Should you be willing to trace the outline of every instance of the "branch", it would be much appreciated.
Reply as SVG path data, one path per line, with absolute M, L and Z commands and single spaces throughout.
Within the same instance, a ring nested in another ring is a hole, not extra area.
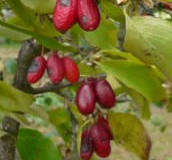
M 83 83 L 83 82 L 90 77 L 85 78 L 81 77 L 83 78 L 80 78 L 78 82 L 74 83 L 64 82 L 65 83 L 55 84 L 51 84 L 38 88 L 32 88 L 30 91 L 29 89 L 29 93 L 36 94 L 44 93 L 45 92 L 53 92 L 57 93 L 61 92 L 59 90 L 73 85 Z M 98 77 L 98 78 L 102 79 L 106 78 L 106 74 L 100 74 L 99 76 L 91 77 L 89 78 L 94 78 Z

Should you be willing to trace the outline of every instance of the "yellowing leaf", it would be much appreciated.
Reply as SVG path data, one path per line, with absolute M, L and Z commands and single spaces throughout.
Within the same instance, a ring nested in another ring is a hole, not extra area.
M 123 147 L 129 151 L 134 153 L 143 160 L 148 160 L 151 147 L 151 142 L 149 137 L 143 125 L 139 119 L 132 115 L 124 113 L 109 113 L 108 117 L 110 126 L 111 129 L 114 137 L 114 141 L 118 144 L 123 146 Z

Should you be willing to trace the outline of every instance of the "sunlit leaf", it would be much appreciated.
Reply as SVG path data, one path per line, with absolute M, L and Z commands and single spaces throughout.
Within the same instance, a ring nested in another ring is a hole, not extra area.
M 131 18 L 127 17 L 127 31 L 125 44 L 125 48 L 130 52 L 145 62 L 151 64 L 155 65 L 158 69 L 162 71 L 163 74 L 171 80 L 172 80 L 172 53 L 171 55 L 172 45 L 172 34 L 168 34 L 172 32 L 172 21 L 169 21 L 156 18 L 149 16 L 143 16 L 141 17 L 135 17 Z
M 153 101 L 158 101 L 162 100 L 166 98 L 166 94 L 165 90 L 162 86 L 161 83 L 154 72 L 150 67 L 143 64 L 127 60 L 106 60 L 101 63 L 100 62 L 100 67 L 101 67 L 103 71 L 114 76 L 128 87 L 133 89 L 135 90 L 146 97 L 148 100 Z

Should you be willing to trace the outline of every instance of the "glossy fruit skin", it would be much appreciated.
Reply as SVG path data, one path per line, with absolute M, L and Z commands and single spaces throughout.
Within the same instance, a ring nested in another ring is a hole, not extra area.
M 66 31 L 73 26 L 76 21 L 77 17 L 77 0 L 57 0 L 54 11 L 53 18 L 53 23 L 56 29 L 62 32 L 65 32 Z
M 94 147 L 92 137 L 90 135 L 90 130 L 86 130 L 82 133 L 81 140 L 81 145 L 80 152 L 80 156 L 82 160 L 86 160 L 90 159 L 93 154 L 94 150 Z
M 65 75 L 64 65 L 63 64 L 63 60 L 59 57 L 57 53 L 54 53 L 50 55 L 47 61 L 47 71 L 50 79 L 52 83 L 56 84 L 61 82 L 63 79 Z
M 85 82 L 85 83 L 82 84 L 77 92 L 76 99 L 76 103 L 79 110 L 81 114 L 86 115 L 90 114 L 91 112 L 92 114 L 95 108 L 96 99 L 95 97 L 95 93 L 93 88 L 90 84 Z
M 106 131 L 109 135 L 109 139 L 112 140 L 113 140 L 113 135 L 111 130 L 109 124 L 108 120 L 102 116 L 99 116 L 97 123 L 99 123 Z
M 79 69 L 77 65 L 74 61 L 74 60 L 68 57 L 64 57 L 63 60 L 65 71 L 65 76 L 68 81 L 72 83 L 76 83 L 79 79 L 80 75 L 80 73 Z
M 103 158 L 105 158 L 109 156 L 111 152 L 111 149 L 109 135 L 107 131 L 106 133 L 106 130 L 98 123 L 96 123 L 96 125 L 95 123 L 91 129 L 90 134 L 93 140 L 94 148 L 95 146 L 95 151 L 97 154 L 99 156 Z
M 86 31 L 92 31 L 96 29 L 99 25 L 100 21 L 100 15 L 99 10 L 95 1 L 96 0 L 78 0 L 78 8 L 77 12 L 78 20 L 80 27 Z
M 44 57 L 40 56 L 37 56 L 33 61 L 31 65 L 28 70 L 27 77 L 27 79 L 28 83 L 33 84 L 31 83 L 35 83 L 40 80 L 44 73 L 46 68 L 46 59 L 45 61 Z
M 105 80 L 100 80 L 98 81 L 97 81 L 95 86 L 96 98 L 100 105 L 105 108 L 110 108 L 114 106 L 116 102 L 116 98 L 114 93 L 109 83 Z

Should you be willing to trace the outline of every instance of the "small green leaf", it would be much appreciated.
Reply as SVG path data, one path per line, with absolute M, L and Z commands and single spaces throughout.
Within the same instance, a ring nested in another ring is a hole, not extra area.
M 33 96 L 29 94 L 27 94 L 18 90 L 13 87 L 2 81 L 0 83 L 0 110 L 11 111 L 17 111 L 24 112 L 28 113 L 30 111 L 30 107 L 32 104 L 34 100 Z
M 79 66 L 80 71 L 82 76 L 93 76 L 98 75 L 103 73 L 99 68 L 90 66 L 82 63 L 80 63 Z
M 22 3 L 27 6 L 33 10 L 34 10 L 34 12 L 42 14 L 52 13 L 53 12 L 56 1 L 57 0 L 47 0 L 49 1 L 45 0 L 21 0 Z
M 17 147 L 21 157 L 24 160 L 62 160 L 62 157 L 58 148 L 52 141 L 43 135 L 39 132 L 35 130 L 27 129 L 20 129 L 17 140 Z
M 53 38 L 44 36 L 37 33 L 31 30 L 23 28 L 8 24 L 0 20 L 0 24 L 1 26 L 6 27 L 10 29 L 12 29 L 16 31 L 23 32 L 21 33 L 27 34 L 38 40 L 42 45 L 50 49 L 55 50 L 57 49 L 63 51 L 76 51 L 76 49 L 74 47 L 67 45 L 62 44 L 58 42 L 58 41 Z
M 141 114 L 141 117 L 147 120 L 149 120 L 151 116 L 150 108 L 149 104 L 150 105 L 147 99 L 137 92 L 133 90 L 129 89 L 127 89 L 127 91 L 129 94 L 131 96 L 138 107 Z
M 52 110 L 48 112 L 49 118 L 50 123 L 54 125 L 56 129 L 59 134 L 63 138 L 65 142 L 69 142 L 71 140 L 72 132 L 72 127 L 71 118 L 69 112 L 64 107 L 60 107 L 55 110 Z
M 123 146 L 123 147 L 129 151 L 134 153 L 143 160 L 148 160 L 151 147 L 151 142 L 149 137 L 143 125 L 139 119 L 132 115 L 124 113 L 109 113 L 108 117 L 111 129 L 114 137 L 114 141 L 118 144 Z
M 113 48 L 115 48 L 117 42 L 116 38 L 117 30 L 114 23 L 108 19 L 107 20 L 103 14 L 100 16 L 102 16 L 101 18 L 101 22 L 99 26 L 95 31 L 89 32 L 84 32 L 84 35 L 87 41 L 90 42 L 91 45 L 98 47 L 102 49 Z
M 30 36 L 26 34 L 13 30 L 6 27 L 0 26 L 0 36 L 3 37 L 18 41 L 22 41 L 30 38 Z
M 112 3 L 106 0 L 101 0 L 100 2 L 101 8 L 106 15 L 107 15 L 112 19 L 119 22 L 124 23 L 125 21 L 125 17 L 123 12 L 120 8 L 120 7 L 115 4 Z
M 157 101 L 164 100 L 166 97 L 166 93 L 164 88 L 163 88 L 161 83 L 154 72 L 152 68 L 141 63 L 135 62 L 136 61 L 124 60 L 106 60 L 99 64 L 103 71 L 114 76 L 128 87 L 133 89 L 135 90 L 147 98 L 148 100 L 153 101 Z
M 11 7 L 15 14 L 19 16 L 20 18 L 24 20 L 24 22 L 31 25 L 36 24 L 36 16 L 33 11 L 24 5 L 23 4 L 20 0 L 15 0 L 15 2 L 12 0 L 6 0 L 7 2 Z
M 62 124 L 66 122 L 70 122 L 70 116 L 66 108 L 62 107 L 57 108 L 56 110 L 52 110 L 48 112 L 49 116 L 49 118 L 50 122 L 56 126 L 57 125 Z

